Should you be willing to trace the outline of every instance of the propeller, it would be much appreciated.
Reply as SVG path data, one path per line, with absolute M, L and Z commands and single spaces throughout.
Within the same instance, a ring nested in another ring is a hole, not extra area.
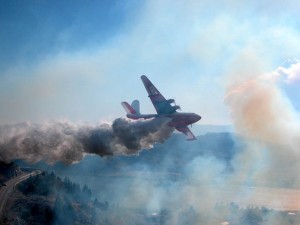
M 174 104 L 179 108 L 177 109 L 181 111 L 181 107 L 179 105 L 178 106 L 174 100 Z
M 181 110 L 181 107 L 179 105 L 175 105 L 172 107 L 176 110 Z

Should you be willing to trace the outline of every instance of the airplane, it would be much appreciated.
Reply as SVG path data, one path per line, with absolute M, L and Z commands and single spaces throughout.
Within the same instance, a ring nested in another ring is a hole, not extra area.
M 196 138 L 187 125 L 191 125 L 201 119 L 201 116 L 194 113 L 189 113 L 177 112 L 177 110 L 181 110 L 180 106 L 176 105 L 175 100 L 171 99 L 166 100 L 162 94 L 158 90 L 145 75 L 142 75 L 141 78 L 144 85 L 149 95 L 148 96 L 152 102 L 157 113 L 158 114 L 140 114 L 140 104 L 138 100 L 134 100 L 131 105 L 126 102 L 122 102 L 121 104 L 125 110 L 127 114 L 126 116 L 131 119 L 135 120 L 143 118 L 144 119 L 154 118 L 161 117 L 169 118 L 171 120 L 167 123 L 170 127 L 174 127 L 177 131 L 181 132 L 187 136 L 187 140 L 191 141 L 192 140 L 196 140 Z

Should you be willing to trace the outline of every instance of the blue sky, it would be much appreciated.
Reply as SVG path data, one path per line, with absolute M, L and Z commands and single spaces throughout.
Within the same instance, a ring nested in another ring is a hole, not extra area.
M 289 58 L 300 58 L 300 18 L 298 14 L 300 8 L 297 1 L 239 1 L 235 0 L 207 1 L 168 1 L 134 1 L 47 1 L 0 1 L 0 106 L 0 124 L 27 121 L 36 122 L 65 119 L 75 121 L 110 121 L 125 114 L 120 104 L 122 100 L 130 101 L 136 98 L 141 100 L 141 112 L 150 113 L 155 112 L 140 80 L 142 74 L 146 74 L 167 98 L 174 98 L 183 110 L 198 113 L 203 117 L 202 124 L 231 124 L 230 111 L 224 103 L 224 96 L 232 83 L 273 71 Z M 299 82 L 278 84 L 279 88 L 297 112 L 299 108 Z

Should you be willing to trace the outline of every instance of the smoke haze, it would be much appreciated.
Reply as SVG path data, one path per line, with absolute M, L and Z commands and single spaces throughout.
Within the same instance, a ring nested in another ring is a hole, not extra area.
M 69 176 L 78 183 L 86 184 L 92 189 L 95 196 L 102 201 L 108 201 L 112 205 L 118 205 L 122 208 L 144 209 L 147 215 L 167 208 L 172 214 L 166 224 L 188 224 L 180 221 L 187 207 L 192 206 L 198 217 L 191 219 L 196 224 L 220 224 L 220 221 L 213 221 L 217 212 L 213 210 L 217 203 L 229 204 L 233 202 L 242 207 L 253 206 L 267 206 L 273 208 L 295 210 L 299 208 L 298 204 L 290 200 L 300 192 L 290 189 L 277 189 L 273 188 L 299 188 L 299 152 L 299 115 L 280 85 L 282 83 L 292 84 L 281 68 L 265 75 L 258 70 L 253 73 L 260 75 L 254 76 L 247 70 L 248 74 L 241 79 L 231 76 L 229 80 L 228 91 L 224 101 L 230 109 L 235 128 L 239 135 L 228 133 L 218 133 L 201 135 L 195 142 L 187 142 L 180 139 L 182 135 L 174 135 L 167 140 L 172 132 L 162 121 L 139 121 L 132 123 L 124 119 L 116 119 L 112 125 L 104 124 L 97 126 L 78 126 L 68 123 L 58 123 L 40 126 L 26 124 L 16 126 L 6 130 L 2 129 L 5 134 L 15 138 L 13 143 L 23 146 L 27 137 L 36 137 L 31 139 L 30 146 L 44 145 L 57 147 L 46 147 L 53 150 L 50 156 L 48 151 L 37 154 L 37 158 L 55 162 L 59 160 L 67 163 L 82 160 L 78 164 L 56 168 L 56 173 L 62 176 Z M 122 155 L 136 154 L 141 148 L 149 148 L 154 142 L 159 142 L 166 141 L 163 145 L 157 145 L 150 151 L 144 151 L 137 157 L 123 157 Z M 115 157 L 103 158 L 95 157 L 82 159 L 84 155 L 93 153 L 101 156 L 108 155 L 115 155 Z M 241 220 L 246 222 L 241 224 L 251 224 L 251 219 L 235 218 L 235 213 L 228 221 Z M 277 219 L 272 215 L 262 215 L 266 221 L 272 221 Z M 68 147 L 68 151 L 56 151 L 64 147 L 62 139 Z M 41 140 L 41 133 L 53 136 Z M 219 218 L 227 218 L 227 213 L 218 214 Z M 120 215 L 126 217 L 125 209 Z M 293 76 L 293 82 L 297 81 L 297 76 Z M 289 71 L 293 65 L 284 69 Z M 26 161 L 34 161 L 25 157 Z M 188 219 L 193 217 L 187 213 Z M 39 152 L 30 147 L 31 151 Z M 22 157 L 14 156 L 15 160 Z

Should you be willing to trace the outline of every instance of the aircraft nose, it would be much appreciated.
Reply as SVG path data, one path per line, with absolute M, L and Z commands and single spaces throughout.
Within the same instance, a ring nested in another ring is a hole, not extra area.
M 196 114 L 194 116 L 195 122 L 199 121 L 201 118 L 202 117 Z

